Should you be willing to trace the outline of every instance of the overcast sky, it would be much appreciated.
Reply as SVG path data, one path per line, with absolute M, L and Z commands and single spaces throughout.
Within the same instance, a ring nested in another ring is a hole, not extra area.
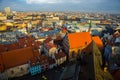
M 9 7 L 12 9 L 10 10 L 23 11 L 79 11 L 84 12 L 82 11 L 89 12 L 105 12 L 116 13 L 120 13 L 120 0 L 0 0 L 0 11 L 3 11 L 5 7 Z

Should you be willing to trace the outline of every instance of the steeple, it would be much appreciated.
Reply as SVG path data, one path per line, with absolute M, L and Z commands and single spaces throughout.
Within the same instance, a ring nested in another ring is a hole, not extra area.
M 92 27 L 92 21 L 90 19 L 89 28 L 88 32 L 90 32 L 90 31 Z

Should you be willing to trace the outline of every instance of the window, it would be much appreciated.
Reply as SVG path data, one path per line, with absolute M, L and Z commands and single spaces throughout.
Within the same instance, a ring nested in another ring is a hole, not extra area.
M 76 52 L 72 51 L 72 58 L 75 58 L 75 53 Z
M 14 72 L 15 71 L 11 70 L 11 74 L 14 74 Z
M 87 45 L 87 42 L 85 42 L 85 45 Z
M 23 71 L 24 70 L 21 66 L 21 71 Z

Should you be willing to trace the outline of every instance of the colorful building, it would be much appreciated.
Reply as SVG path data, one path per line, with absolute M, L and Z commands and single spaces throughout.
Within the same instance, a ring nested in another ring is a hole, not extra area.
M 40 73 L 41 71 L 41 67 L 39 62 L 37 58 L 33 57 L 35 58 L 30 59 L 28 63 L 29 63 L 29 71 L 32 76 Z
M 18 49 L 10 51 L 4 52 L 3 51 L 0 55 L 0 65 L 1 63 L 0 67 L 0 71 L 1 75 L 5 76 L 2 78 L 10 78 L 22 76 L 29 73 L 28 66 L 29 68 L 28 61 L 28 60 L 34 57 L 35 56 L 39 55 L 39 53 L 35 53 L 34 55 L 34 51 L 30 48 L 32 47 L 28 47 L 26 48 Z

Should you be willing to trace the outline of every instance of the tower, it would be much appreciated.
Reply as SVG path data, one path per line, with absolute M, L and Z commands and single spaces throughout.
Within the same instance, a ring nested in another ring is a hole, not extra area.
M 92 27 L 92 21 L 90 20 L 88 32 L 90 32 Z
M 10 13 L 10 7 L 6 7 L 5 10 L 6 15 L 9 15 Z

